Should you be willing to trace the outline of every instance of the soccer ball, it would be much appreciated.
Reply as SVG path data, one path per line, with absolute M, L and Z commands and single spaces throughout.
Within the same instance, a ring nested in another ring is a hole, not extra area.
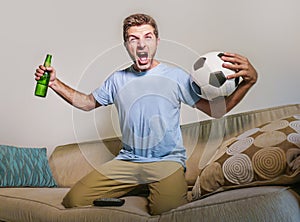
M 232 79 L 227 79 L 226 77 L 236 72 L 227 68 L 223 68 L 222 65 L 224 62 L 221 58 L 224 53 L 215 51 L 214 52 L 210 52 L 202 56 L 194 63 L 191 78 L 191 86 L 194 92 L 201 97 L 210 101 L 216 98 L 221 96 L 223 97 L 228 96 L 234 92 L 238 85 L 240 81 L 239 77 Z

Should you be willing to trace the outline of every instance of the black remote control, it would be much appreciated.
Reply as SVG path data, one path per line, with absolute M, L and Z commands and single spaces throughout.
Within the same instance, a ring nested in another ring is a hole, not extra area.
M 95 200 L 94 199 L 93 204 L 96 206 L 122 206 L 125 202 L 125 200 L 124 199 L 114 198 L 99 198 Z

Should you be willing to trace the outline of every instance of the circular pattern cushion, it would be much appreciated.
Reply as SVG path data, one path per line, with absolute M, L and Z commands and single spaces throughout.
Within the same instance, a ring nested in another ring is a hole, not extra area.
M 223 142 L 215 154 L 213 159 L 205 168 L 201 170 L 193 189 L 192 196 L 194 200 L 208 194 L 229 189 L 248 186 L 267 185 L 279 185 L 296 183 L 300 181 L 300 114 L 276 120 L 255 128 L 248 130 L 237 136 L 229 139 Z

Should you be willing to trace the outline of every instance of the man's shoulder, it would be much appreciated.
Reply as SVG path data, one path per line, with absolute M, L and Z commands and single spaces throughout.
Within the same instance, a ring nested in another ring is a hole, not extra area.
M 183 68 L 176 65 L 165 63 L 161 63 L 161 69 L 162 73 L 168 74 L 169 75 L 173 77 L 177 76 L 178 77 L 185 77 L 189 76 L 189 73 Z
M 108 77 L 107 79 L 114 79 L 119 78 L 124 75 L 128 72 L 129 72 L 129 67 L 126 68 L 117 70 L 116 70 L 111 73 Z

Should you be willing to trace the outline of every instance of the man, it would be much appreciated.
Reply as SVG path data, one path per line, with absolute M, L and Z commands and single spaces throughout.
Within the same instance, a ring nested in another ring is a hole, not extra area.
M 144 14 L 134 14 L 125 19 L 123 25 L 123 32 L 124 44 L 133 62 L 131 66 L 123 70 L 117 71 L 108 77 L 103 85 L 88 95 L 74 90 L 59 80 L 56 76 L 56 70 L 52 67 L 39 66 L 35 74 L 37 80 L 42 76 L 45 70 L 49 71 L 51 75 L 49 86 L 59 95 L 73 106 L 86 111 L 111 104 L 115 104 L 118 110 L 123 146 L 117 157 L 91 172 L 72 187 L 63 200 L 63 206 L 71 207 L 91 205 L 94 199 L 102 197 L 119 197 L 123 196 L 137 187 L 141 184 L 146 184 L 149 189 L 149 212 L 153 215 L 162 213 L 186 203 L 187 185 L 184 178 L 186 156 L 182 141 L 179 123 L 180 106 L 182 102 L 194 107 L 213 117 L 220 117 L 237 105 L 257 80 L 257 73 L 246 57 L 226 52 L 223 57 L 224 67 L 238 71 L 228 78 L 242 77 L 243 80 L 235 92 L 227 98 L 209 102 L 198 97 L 191 89 L 189 75 L 182 70 L 159 62 L 154 58 L 159 41 L 157 25 L 153 18 Z M 224 100 L 225 109 L 213 109 L 210 107 L 217 107 Z

